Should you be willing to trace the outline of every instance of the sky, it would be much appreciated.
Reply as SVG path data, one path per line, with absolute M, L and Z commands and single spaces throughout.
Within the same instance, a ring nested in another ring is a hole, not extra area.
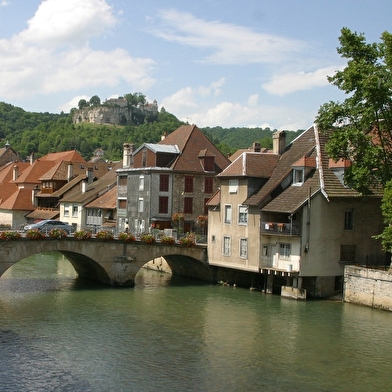
M 336 87 L 329 84 L 327 78 L 347 64 L 337 53 L 340 31 L 344 27 L 365 35 L 367 42 L 378 42 L 383 31 L 392 32 L 392 0 L 197 0 L 144 0 L 0 0 L 0 100 L 32 112 L 68 113 L 82 99 L 88 100 L 94 95 L 98 95 L 102 101 L 129 93 L 142 92 L 150 103 L 156 99 L 159 109 L 163 108 L 181 120 L 202 127 L 258 127 L 291 130 L 305 129 L 312 125 L 321 105 L 329 101 L 341 101 L 345 97 Z

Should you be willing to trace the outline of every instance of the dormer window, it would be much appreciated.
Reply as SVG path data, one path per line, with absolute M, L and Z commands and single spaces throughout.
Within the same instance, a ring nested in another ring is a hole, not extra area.
M 293 170 L 293 185 L 302 185 L 304 181 L 304 169 L 300 168 L 296 168 L 294 169 Z
M 238 180 L 236 179 L 232 179 L 234 180 L 229 180 L 229 193 L 232 194 L 236 194 L 238 191 Z

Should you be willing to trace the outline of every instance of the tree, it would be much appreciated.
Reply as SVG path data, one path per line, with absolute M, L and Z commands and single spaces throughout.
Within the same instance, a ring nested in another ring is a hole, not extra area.
M 78 107 L 80 110 L 84 108 L 84 107 L 88 107 L 89 105 L 89 104 L 85 99 L 81 99 L 80 101 L 79 99 L 78 106 Z
M 343 102 L 329 102 L 321 106 L 316 121 L 321 131 L 333 130 L 327 145 L 327 151 L 331 157 L 337 160 L 341 158 L 349 159 L 352 164 L 345 175 L 345 181 L 352 187 L 365 193 L 375 184 L 384 186 L 392 177 L 392 46 L 392 34 L 384 32 L 379 43 L 367 44 L 364 35 L 352 32 L 347 28 L 342 28 L 339 40 L 341 45 L 337 50 L 340 55 L 347 60 L 347 66 L 342 70 L 336 72 L 334 76 L 328 77 L 329 82 L 337 87 L 348 96 Z
M 328 78 L 329 82 L 336 86 L 346 94 L 347 98 L 342 102 L 330 102 L 321 106 L 316 121 L 322 131 L 332 130 L 327 147 L 328 154 L 336 160 L 343 158 L 351 161 L 351 165 L 345 174 L 345 182 L 355 189 L 365 193 L 369 191 L 373 186 L 381 186 L 385 192 L 382 202 L 382 212 L 386 226 L 382 234 L 375 238 L 381 239 L 384 250 L 391 251 L 392 247 L 392 97 L 392 34 L 384 32 L 379 43 L 366 43 L 364 35 L 351 32 L 348 28 L 343 28 L 339 39 L 340 45 L 337 52 L 348 61 L 345 68 Z
M 89 103 L 94 106 L 95 105 L 100 105 L 101 103 L 101 98 L 100 100 L 99 96 L 95 95 L 91 97 Z

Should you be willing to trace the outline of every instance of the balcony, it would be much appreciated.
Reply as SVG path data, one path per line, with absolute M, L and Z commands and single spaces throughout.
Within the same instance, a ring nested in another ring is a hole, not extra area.
M 299 225 L 296 223 L 269 222 L 261 222 L 261 225 L 260 230 L 262 234 L 269 235 L 277 235 L 294 236 L 298 236 L 301 234 Z

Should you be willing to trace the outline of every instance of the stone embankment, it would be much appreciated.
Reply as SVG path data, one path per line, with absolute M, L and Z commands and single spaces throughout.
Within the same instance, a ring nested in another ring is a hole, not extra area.
M 380 309 L 392 311 L 392 275 L 391 271 L 386 271 L 356 266 L 346 266 L 344 274 L 344 282 L 343 301 Z

